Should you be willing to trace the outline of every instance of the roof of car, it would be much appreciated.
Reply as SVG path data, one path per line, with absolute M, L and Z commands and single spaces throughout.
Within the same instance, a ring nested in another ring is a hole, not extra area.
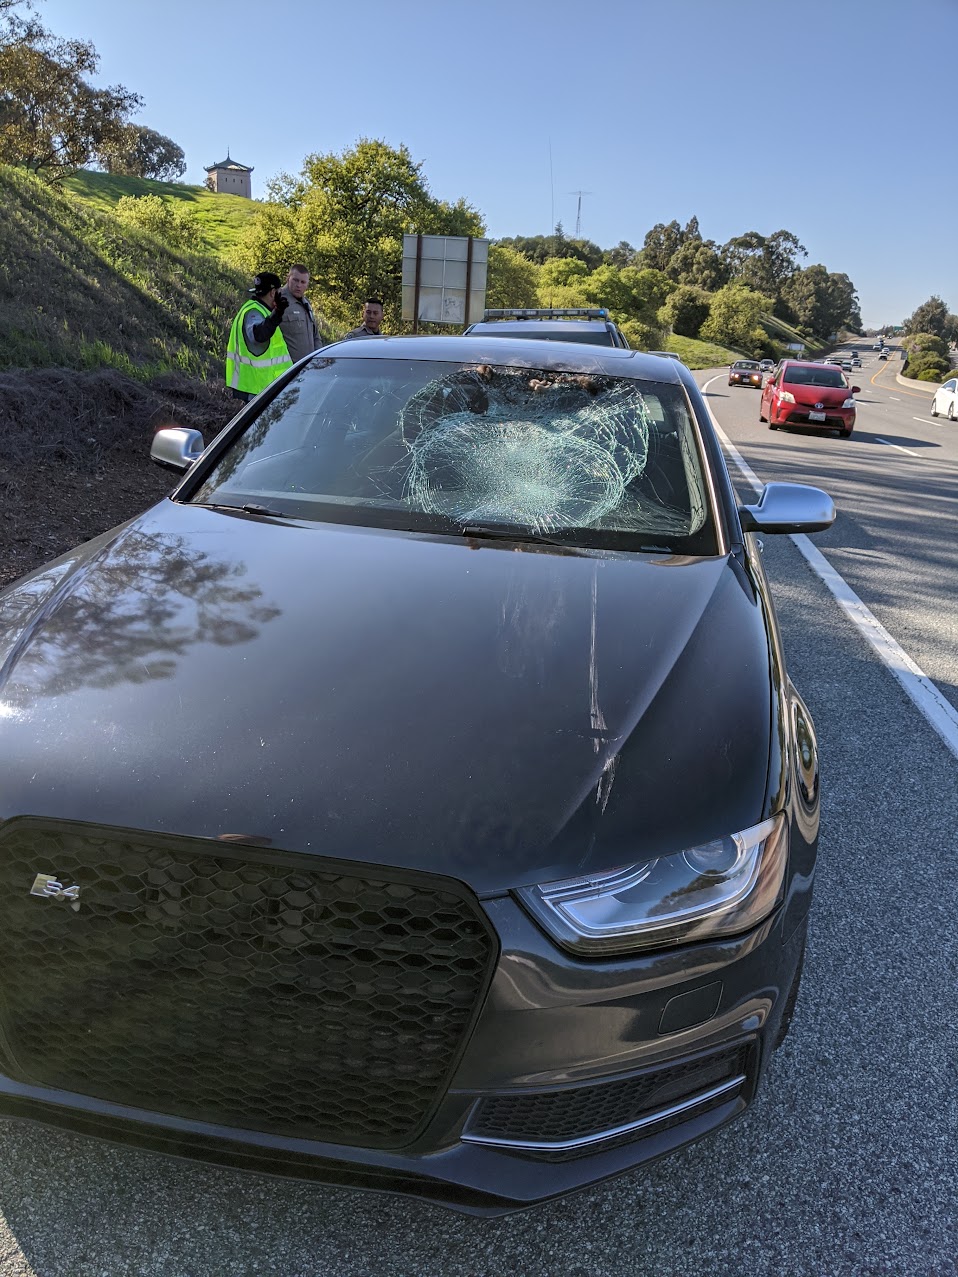
M 814 368 L 819 368 L 823 366 L 823 363 L 829 363 L 828 359 L 824 361 L 806 360 L 786 359 L 782 361 L 782 366 L 786 365 L 790 367 L 794 366 Z
M 614 326 L 610 320 L 594 319 L 567 319 L 543 317 L 536 318 L 495 319 L 480 321 L 470 325 L 470 331 L 474 332 L 478 330 L 515 331 L 528 332 L 531 327 L 540 327 L 560 330 L 587 331 L 595 331 L 604 332 Z
M 323 348 L 313 357 L 408 359 L 444 361 L 471 364 L 516 365 L 560 371 L 588 372 L 677 384 L 681 383 L 680 363 L 643 352 L 608 346 L 524 338 L 492 337 L 484 344 L 482 333 L 473 336 L 445 335 L 378 337 L 368 337 L 345 340 Z

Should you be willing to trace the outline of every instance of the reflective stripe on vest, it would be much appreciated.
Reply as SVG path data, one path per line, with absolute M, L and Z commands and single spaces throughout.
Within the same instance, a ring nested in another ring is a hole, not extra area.
M 292 366 L 292 360 L 280 328 L 276 329 L 264 354 L 260 356 L 253 355 L 246 343 L 243 331 L 243 323 L 249 311 L 255 311 L 264 317 L 269 317 L 270 311 L 263 304 L 251 299 L 243 305 L 235 318 L 231 329 L 226 357 L 226 382 L 228 386 L 239 391 L 257 394 Z

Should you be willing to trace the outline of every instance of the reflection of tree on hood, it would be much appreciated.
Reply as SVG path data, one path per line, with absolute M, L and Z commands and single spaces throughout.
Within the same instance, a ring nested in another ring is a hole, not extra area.
M 615 508 L 628 484 L 642 472 L 647 458 L 650 418 L 638 386 L 625 379 L 528 370 L 502 370 L 480 364 L 432 380 L 410 398 L 400 416 L 401 435 L 412 457 L 406 481 L 409 499 L 428 512 L 442 513 L 457 519 L 500 519 L 540 528 L 585 526 Z
M 281 614 L 278 608 L 262 602 L 259 588 L 245 581 L 246 565 L 195 551 L 184 538 L 170 534 L 151 535 L 131 528 L 87 572 L 80 571 L 75 582 L 63 581 L 64 596 L 55 609 L 55 625 L 39 628 L 20 659 L 35 670 L 29 696 L 62 694 L 82 686 L 104 688 L 123 683 L 140 683 L 173 675 L 177 659 L 186 656 L 191 645 L 202 642 L 225 646 L 252 641 L 262 626 Z M 0 621 L 16 621 L 18 589 L 12 590 L 0 608 Z M 5 695 L 15 699 L 16 666 Z

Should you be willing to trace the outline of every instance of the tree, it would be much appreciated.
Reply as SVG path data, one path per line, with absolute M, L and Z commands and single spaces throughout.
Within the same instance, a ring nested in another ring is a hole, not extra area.
M 433 198 L 422 174 L 422 164 L 414 162 L 406 146 L 395 149 L 380 140 L 363 139 L 344 152 L 308 155 L 298 179 L 285 175 L 268 185 L 270 201 L 252 218 L 239 254 L 239 263 L 251 273 L 268 269 L 284 275 L 291 261 L 302 261 L 309 269 L 326 312 L 339 324 L 353 321 L 364 298 L 373 294 L 383 298 L 388 327 L 395 329 L 401 325 L 401 279 L 402 239 L 404 232 L 447 235 L 481 235 L 485 229 L 480 214 L 461 199 L 453 204 Z
M 676 219 L 667 224 L 658 223 L 648 231 L 643 242 L 642 257 L 642 267 L 666 271 L 674 255 L 687 242 L 701 240 L 698 219 L 693 216 L 683 229 Z
M 502 244 L 490 244 L 487 284 L 486 303 L 489 308 L 533 308 L 537 306 L 537 267 L 519 252 Z
M 662 272 L 628 267 L 622 269 L 606 264 L 590 272 L 584 262 L 571 257 L 548 260 L 539 270 L 538 298 L 540 306 L 571 307 L 607 307 L 612 317 L 623 329 L 632 345 L 646 347 L 662 340 L 662 328 L 656 315 L 674 285 Z
M 666 272 L 676 283 L 694 286 L 712 292 L 729 282 L 728 270 L 714 241 L 688 240 L 672 255 Z
M 126 175 L 165 181 L 173 181 L 182 176 L 187 167 L 183 150 L 169 138 L 147 127 L 129 124 L 98 151 L 96 159 L 108 173 Z
M 96 75 L 100 61 L 93 45 L 86 41 L 57 39 L 34 18 L 24 18 L 12 13 L 15 4 L 7 3 L 0 29 L 0 162 L 24 166 L 54 183 L 91 161 L 99 151 L 112 145 L 128 124 L 128 116 L 142 105 L 139 96 L 118 85 L 100 89 L 90 84 L 87 77 Z
M 538 300 L 541 307 L 584 307 L 596 304 L 591 301 L 588 288 L 589 267 L 578 258 L 550 258 L 539 268 L 538 285 Z
M 758 325 L 761 313 L 770 309 L 773 300 L 734 281 L 720 289 L 712 298 L 709 316 L 700 329 L 702 338 L 723 344 L 750 350 L 756 345 L 757 337 L 765 337 Z
M 845 327 L 859 331 L 861 323 L 857 296 L 852 282 L 846 274 L 831 273 L 820 263 L 798 271 L 787 281 L 781 293 L 789 312 L 789 316 L 798 327 L 818 337 L 827 337 Z
M 905 334 L 922 333 L 932 333 L 947 340 L 958 340 L 958 316 L 949 313 L 945 303 L 938 295 L 932 295 L 928 300 L 920 305 L 904 322 L 904 330 Z
M 506 237 L 498 241 L 502 245 L 522 254 L 535 264 L 540 265 L 553 258 L 574 258 L 584 262 L 590 269 L 594 269 L 603 262 L 605 255 L 598 245 L 586 239 L 571 239 L 566 236 L 561 222 L 558 222 L 552 235 Z
M 766 237 L 755 231 L 749 231 L 728 241 L 722 248 L 721 253 L 731 280 L 741 282 L 748 288 L 765 293 L 774 300 L 781 295 L 784 285 L 799 268 L 799 258 L 807 255 L 807 251 L 794 234 L 783 229 Z
M 621 240 L 614 248 L 605 251 L 603 255 L 603 263 L 619 267 L 635 265 L 638 257 L 638 251 L 632 244 L 625 240 Z
M 697 338 L 703 324 L 710 314 L 711 298 L 708 292 L 692 285 L 679 285 L 670 295 L 659 312 L 659 321 L 670 327 L 675 334 L 692 338 Z

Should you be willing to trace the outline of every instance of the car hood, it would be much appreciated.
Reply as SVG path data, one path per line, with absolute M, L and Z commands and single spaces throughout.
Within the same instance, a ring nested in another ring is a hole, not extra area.
M 769 758 L 771 703 L 768 640 L 755 585 L 737 560 L 574 552 L 340 526 L 275 522 L 165 501 L 141 518 L 56 562 L 0 596 L 0 821 L 23 815 L 216 839 L 239 835 L 276 849 L 449 874 L 486 893 L 599 869 L 735 831 L 762 818 Z

